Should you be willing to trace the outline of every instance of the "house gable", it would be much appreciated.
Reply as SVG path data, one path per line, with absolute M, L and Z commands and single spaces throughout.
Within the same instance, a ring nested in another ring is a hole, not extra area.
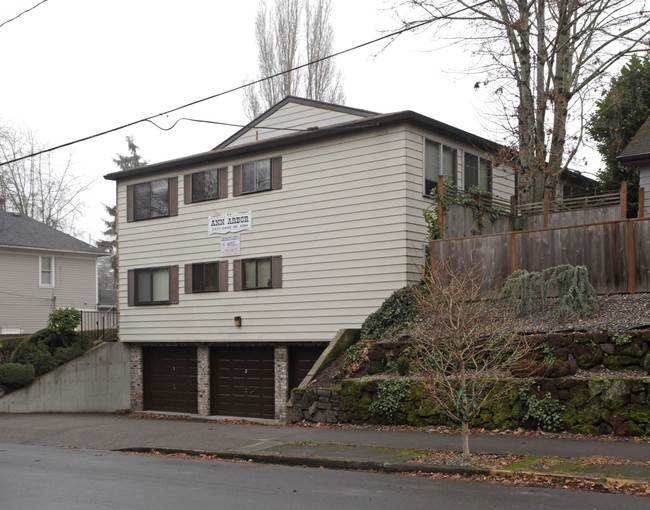
M 259 116 L 246 126 L 217 146 L 214 150 L 232 147 L 313 129 L 321 128 L 372 116 L 376 113 L 358 109 L 295 97 L 290 96 Z

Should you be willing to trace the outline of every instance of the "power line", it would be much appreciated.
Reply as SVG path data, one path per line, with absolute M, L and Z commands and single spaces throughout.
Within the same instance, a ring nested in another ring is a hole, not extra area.
M 152 122 L 152 119 L 172 113 L 191 106 L 232 93 L 257 84 L 309 66 L 359 49 L 390 38 L 395 38 L 403 33 L 416 30 L 437 20 L 429 19 L 369 41 L 312 61 L 278 73 L 262 78 L 253 81 L 215 94 L 154 115 L 136 120 L 107 130 L 56 146 L 0 163 L 0 167 L 43 154 L 93 139 L 145 122 Z
M 180 121 L 187 121 L 191 122 L 213 124 L 225 126 L 236 127 L 242 128 L 247 126 L 243 124 L 229 123 L 224 122 L 199 119 L 183 118 L 179 118 L 170 127 L 166 128 L 161 127 L 150 119 L 145 120 L 150 123 L 159 129 L 163 131 L 169 131 L 173 129 Z M 283 127 L 260 126 L 256 129 L 276 130 L 281 131 L 293 131 L 300 132 L 307 131 L 310 129 L 303 129 Z
M 13 18 L 10 19 L 0 24 L 0 28 L 13 21 L 25 14 L 35 9 L 44 3 L 48 1 L 49 0 L 42 0 L 42 1 L 30 8 L 22 12 Z

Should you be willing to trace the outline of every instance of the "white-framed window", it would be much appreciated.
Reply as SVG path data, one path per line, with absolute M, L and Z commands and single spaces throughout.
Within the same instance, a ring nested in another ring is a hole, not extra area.
M 487 191 L 492 191 L 492 165 L 490 160 L 465 152 L 464 157 L 463 187 L 465 191 L 469 190 L 472 186 L 479 186 Z
M 54 256 L 39 256 L 39 286 L 44 287 L 54 287 L 55 279 L 54 269 L 55 267 L 54 260 Z
M 458 151 L 457 149 L 429 139 L 424 139 L 424 187 L 423 194 L 428 196 L 431 195 L 432 190 L 436 188 L 438 176 L 442 175 L 448 177 L 454 186 L 457 182 L 457 163 Z

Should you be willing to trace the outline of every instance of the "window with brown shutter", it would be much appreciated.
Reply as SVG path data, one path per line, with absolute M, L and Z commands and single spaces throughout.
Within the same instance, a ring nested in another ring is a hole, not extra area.
M 223 198 L 227 198 L 228 190 L 227 183 L 227 167 L 212 169 L 185 175 L 184 178 L 184 202 L 187 204 Z
M 255 289 L 278 288 L 282 287 L 282 256 L 270 256 L 268 257 L 263 257 L 235 260 L 233 266 L 234 290 L 250 290 Z
M 277 189 L 282 189 L 282 157 L 271 158 L 244 163 L 233 167 L 233 196 Z
M 165 267 L 144 268 L 132 269 L 128 271 L 128 305 L 132 306 L 174 304 L 179 304 L 178 279 L 178 266 L 163 266 Z
M 228 261 L 211 262 L 188 264 L 185 265 L 185 293 L 218 292 L 224 292 L 228 290 Z
M 127 222 L 179 215 L 178 214 L 178 177 L 166 178 L 127 186 Z

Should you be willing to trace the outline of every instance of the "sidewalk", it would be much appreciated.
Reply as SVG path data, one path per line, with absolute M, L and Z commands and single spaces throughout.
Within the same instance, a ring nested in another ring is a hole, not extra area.
M 495 474 L 494 470 L 434 464 L 415 464 L 406 462 L 426 450 L 459 450 L 460 440 L 458 435 L 433 433 L 422 430 L 387 430 L 285 426 L 240 422 L 220 422 L 201 419 L 184 419 L 142 418 L 126 415 L 104 414 L 24 414 L 20 415 L 0 415 L 0 443 L 14 443 L 107 450 L 182 452 L 190 455 L 211 454 L 223 459 L 239 459 L 270 463 L 353 469 L 368 469 L 398 472 L 411 471 Z M 554 473 L 565 476 L 589 479 L 607 478 L 650 483 L 650 443 L 637 443 L 617 441 L 558 439 L 497 435 L 471 435 L 470 448 L 472 452 L 568 458 L 566 462 L 553 462 L 554 470 L 549 470 L 549 463 L 538 464 L 534 458 L 514 468 L 504 467 L 509 472 L 530 471 L 550 476 Z M 627 459 L 637 463 L 624 465 L 604 459 L 595 469 L 582 465 L 578 458 L 593 456 Z

